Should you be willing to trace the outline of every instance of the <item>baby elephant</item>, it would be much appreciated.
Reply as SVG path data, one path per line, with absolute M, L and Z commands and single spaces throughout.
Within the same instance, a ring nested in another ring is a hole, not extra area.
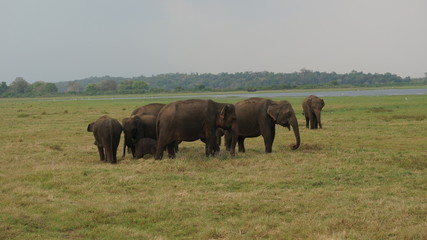
M 142 138 L 138 140 L 135 147 L 135 157 L 133 158 L 137 159 L 142 158 L 144 155 L 149 154 L 153 155 L 154 156 L 156 152 L 156 149 L 157 141 L 151 138 Z
M 309 95 L 303 102 L 302 106 L 306 121 L 306 128 L 314 129 L 321 128 L 322 128 L 321 116 L 321 112 L 325 104 L 324 100 L 316 96 L 312 95 Z
M 87 128 L 87 132 L 93 132 L 95 139 L 95 145 L 97 145 L 100 158 L 101 161 L 109 162 L 113 164 L 117 163 L 116 155 L 121 136 L 122 128 L 121 124 L 115 119 L 111 118 L 107 116 L 103 116 L 94 122 L 90 123 Z

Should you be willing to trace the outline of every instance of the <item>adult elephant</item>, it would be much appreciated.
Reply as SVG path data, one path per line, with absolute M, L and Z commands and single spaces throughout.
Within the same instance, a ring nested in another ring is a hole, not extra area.
M 126 146 L 131 150 L 133 157 L 135 157 L 135 146 L 139 139 L 148 138 L 157 139 L 156 126 L 156 119 L 161 109 L 166 104 L 156 103 L 145 105 L 136 109 L 132 112 L 130 117 L 125 118 L 122 120 L 124 136 L 125 141 L 122 158 L 124 158 L 126 153 Z
M 120 140 L 122 129 L 122 127 L 119 122 L 115 119 L 111 118 L 107 116 L 103 116 L 94 122 L 90 123 L 87 128 L 87 132 L 93 132 L 95 140 L 95 145 L 97 145 L 100 158 L 101 161 L 106 161 L 112 163 L 117 163 L 117 159 L 116 156 L 117 150 Z
M 306 121 L 306 128 L 314 129 L 321 128 L 322 128 L 321 117 L 321 111 L 322 109 L 325 105 L 324 100 L 314 95 L 310 95 L 304 100 L 302 105 L 303 111 Z
M 218 128 L 222 128 L 231 132 L 230 154 L 233 156 L 237 138 L 238 129 L 236 119 L 236 114 L 234 105 L 230 104 L 218 103 L 211 100 L 204 100 L 195 99 L 191 100 L 179 101 L 168 104 L 162 108 L 157 118 L 156 124 L 158 137 L 157 142 L 157 149 L 155 159 L 162 159 L 163 155 L 163 151 L 168 148 L 169 158 L 175 158 L 174 144 L 178 141 L 194 141 L 200 139 L 205 141 L 205 152 L 206 156 L 213 155 L 218 148 L 216 145 L 216 132 Z
M 250 98 L 236 103 L 235 105 L 237 117 L 237 123 L 239 131 L 238 134 L 238 142 L 239 152 L 245 152 L 244 142 L 245 138 L 252 138 L 262 135 L 264 139 L 265 151 L 267 153 L 271 153 L 275 135 L 275 125 L 277 124 L 288 128 L 292 127 L 296 139 L 296 143 L 290 147 L 295 151 L 300 145 L 300 136 L 297 118 L 291 104 L 287 101 L 275 101 L 263 98 Z

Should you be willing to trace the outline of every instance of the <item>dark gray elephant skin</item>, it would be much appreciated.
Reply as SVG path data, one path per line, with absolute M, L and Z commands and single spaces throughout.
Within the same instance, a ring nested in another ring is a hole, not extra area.
M 312 95 L 309 95 L 303 102 L 302 107 L 306 122 L 306 128 L 314 129 L 321 128 L 322 128 L 321 116 L 321 112 L 322 110 L 325 105 L 324 100 L 316 96 Z
M 245 138 L 252 138 L 262 135 L 264 139 L 265 151 L 267 153 L 271 153 L 275 135 L 275 125 L 277 124 L 288 128 L 292 127 L 296 140 L 295 144 L 290 147 L 294 150 L 300 146 L 300 136 L 297 118 L 296 118 L 295 113 L 290 103 L 286 101 L 275 101 L 263 98 L 249 98 L 235 104 L 239 132 L 238 139 L 239 152 L 245 152 L 244 142 Z
M 218 103 L 211 100 L 200 100 L 196 99 L 192 100 L 179 101 L 168 104 L 162 108 L 158 116 L 156 125 L 158 134 L 156 159 L 162 159 L 163 155 L 163 151 L 168 148 L 169 158 L 175 158 L 174 144 L 178 141 L 194 141 L 199 139 L 205 141 L 205 152 L 206 156 L 215 155 L 217 148 L 217 143 L 216 130 L 219 128 L 229 131 L 232 139 L 230 150 L 230 154 L 234 156 L 234 151 L 237 139 L 236 137 L 238 132 L 235 109 L 234 105 L 230 104 Z
M 135 159 L 143 158 L 146 154 L 150 154 L 154 156 L 155 156 L 156 153 L 157 141 L 151 138 L 140 138 L 136 144 L 135 149 Z
M 87 128 L 87 132 L 93 132 L 95 140 L 95 145 L 97 145 L 99 155 L 101 161 L 104 161 L 112 163 L 117 163 L 117 159 L 116 155 L 118 146 L 120 142 L 122 127 L 120 123 L 115 119 L 111 118 L 107 116 L 103 116 L 94 122 L 90 123 Z
M 216 143 L 218 151 L 219 151 L 219 149 L 221 145 L 221 140 L 222 136 L 226 135 L 227 133 L 228 135 L 228 131 L 225 130 L 221 128 L 218 128 L 216 132 L 216 136 L 217 140 Z M 228 147 L 227 143 L 225 143 L 224 146 Z M 227 151 L 230 151 L 228 150 L 230 149 L 226 148 Z
M 126 148 L 127 147 L 131 149 L 133 157 L 135 157 L 135 145 L 139 139 L 144 138 L 148 138 L 157 139 L 156 126 L 156 120 L 157 116 L 161 109 L 165 104 L 156 103 L 152 103 L 138 108 L 133 111 L 130 117 L 124 118 L 122 121 L 125 141 L 122 158 L 125 158 Z

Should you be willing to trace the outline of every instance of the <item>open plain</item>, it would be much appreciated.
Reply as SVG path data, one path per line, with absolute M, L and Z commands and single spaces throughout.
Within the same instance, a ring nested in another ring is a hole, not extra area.
M 199 141 L 181 144 L 176 159 L 155 160 L 152 156 L 137 160 L 128 157 L 114 165 L 99 161 L 92 133 L 86 131 L 87 124 L 106 114 L 121 121 L 137 107 L 154 102 L 168 103 L 177 100 L 172 98 L 107 100 L 85 99 L 0 99 L 0 239 L 268 239 L 427 239 L 427 95 L 395 96 L 324 97 L 326 105 L 322 112 L 323 129 L 313 130 L 306 129 L 301 106 L 304 97 L 288 97 L 298 117 L 301 136 L 301 147 L 293 151 L 288 146 L 296 141 L 292 132 L 277 125 L 273 153 L 265 154 L 262 137 L 246 140 L 246 152 L 230 157 L 223 149 L 218 157 L 204 158 L 204 145 Z M 234 103 L 242 99 L 230 97 L 213 100 L 220 102 Z M 120 160 L 123 146 L 123 137 L 117 154 Z

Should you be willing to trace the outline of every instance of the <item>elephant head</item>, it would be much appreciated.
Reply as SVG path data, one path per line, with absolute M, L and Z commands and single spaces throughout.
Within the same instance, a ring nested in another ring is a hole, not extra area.
M 319 98 L 315 98 L 317 99 L 312 99 L 310 106 L 309 106 L 311 111 L 313 112 L 316 117 L 316 121 L 320 128 L 322 128 L 321 119 L 321 111 L 325 105 L 324 100 Z
M 268 106 L 267 111 L 267 113 L 272 119 L 275 123 L 288 128 L 290 131 L 290 126 L 293 129 L 296 140 L 296 144 L 291 146 L 291 149 L 294 150 L 298 149 L 300 145 L 300 136 L 298 122 L 294 111 L 290 103 L 286 101 L 282 101 L 276 102 L 272 101 L 272 103 Z
M 217 127 L 227 131 L 231 136 L 230 153 L 233 157 L 235 153 L 235 147 L 237 142 L 238 134 L 238 129 L 236 113 L 235 106 L 232 104 L 223 104 L 220 108 L 219 114 L 217 115 L 217 119 L 216 123 Z
M 87 129 L 88 132 L 93 132 L 93 130 L 95 122 L 91 122 L 93 123 L 88 124 Z
M 132 117 L 127 117 L 122 120 L 123 129 L 125 142 L 124 146 L 123 155 L 124 158 L 125 154 L 125 150 L 126 146 L 132 149 L 132 153 L 134 154 L 135 150 L 135 145 L 136 143 L 139 139 L 144 137 L 143 134 L 143 124 L 139 116 L 135 115 L 130 116 Z

